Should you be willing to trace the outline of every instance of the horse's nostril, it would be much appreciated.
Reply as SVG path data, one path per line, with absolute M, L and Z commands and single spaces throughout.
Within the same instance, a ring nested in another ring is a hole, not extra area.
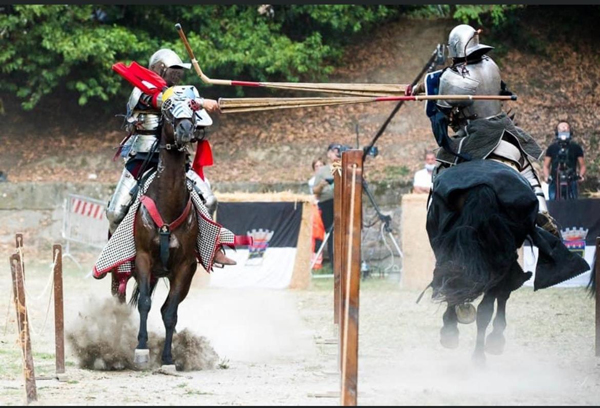
M 177 134 L 182 138 L 186 140 L 192 139 L 191 138 L 193 134 L 193 125 L 191 121 L 181 121 L 177 126 Z

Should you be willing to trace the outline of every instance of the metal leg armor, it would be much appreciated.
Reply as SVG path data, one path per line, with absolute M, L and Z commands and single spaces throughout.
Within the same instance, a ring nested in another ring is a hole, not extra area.
M 109 222 L 109 230 L 112 235 L 127 213 L 130 206 L 132 204 L 137 184 L 136 180 L 127 169 L 124 169 L 116 188 L 106 210 L 106 216 Z
M 191 169 L 185 174 L 189 179 L 194 182 L 194 187 L 196 191 L 203 199 L 206 206 L 212 218 L 214 218 L 214 215 L 217 208 L 218 202 L 212 191 L 210 183 L 208 179 L 202 180 L 198 174 Z

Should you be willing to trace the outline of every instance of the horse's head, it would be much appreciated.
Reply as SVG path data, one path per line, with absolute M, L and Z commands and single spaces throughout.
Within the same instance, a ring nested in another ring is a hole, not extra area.
M 197 141 L 199 131 L 212 124 L 212 120 L 198 102 L 199 96 L 198 92 L 194 86 L 174 86 L 165 91 L 163 97 L 164 99 L 162 107 L 163 127 L 163 144 L 168 145 L 173 145 L 178 150 L 184 150 L 189 143 Z

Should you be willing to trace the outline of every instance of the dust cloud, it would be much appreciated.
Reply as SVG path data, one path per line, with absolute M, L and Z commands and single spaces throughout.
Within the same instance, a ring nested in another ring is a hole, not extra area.
M 89 299 L 74 321 L 65 331 L 67 341 L 78 362 L 79 367 L 92 370 L 112 370 L 137 369 L 134 363 L 134 351 L 137 345 L 137 338 L 139 327 L 139 315 L 137 309 L 125 304 L 121 304 L 113 297 L 105 299 Z M 219 361 L 219 356 L 205 337 L 197 335 L 186 329 L 173 335 L 172 354 L 177 370 L 183 371 L 204 370 L 214 369 Z M 150 370 L 162 366 L 161 357 L 164 344 L 164 329 L 160 332 L 155 332 L 148 329 L 148 345 L 150 352 Z

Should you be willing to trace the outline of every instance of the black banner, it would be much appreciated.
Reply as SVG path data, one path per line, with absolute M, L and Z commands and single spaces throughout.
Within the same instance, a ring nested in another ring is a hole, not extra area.
M 595 246 L 595 241 L 596 237 L 600 236 L 600 199 L 579 199 L 575 200 L 547 201 L 549 213 L 556 219 L 564 239 L 566 239 L 565 235 L 573 235 L 573 238 L 578 235 L 587 234 L 578 238 L 585 241 L 587 246 Z
M 272 231 L 273 235 L 268 242 L 268 247 L 291 247 L 295 248 L 297 245 L 302 216 L 302 203 L 288 202 L 219 202 L 216 217 L 217 222 L 230 230 L 237 235 L 245 235 L 254 230 L 265 230 Z

